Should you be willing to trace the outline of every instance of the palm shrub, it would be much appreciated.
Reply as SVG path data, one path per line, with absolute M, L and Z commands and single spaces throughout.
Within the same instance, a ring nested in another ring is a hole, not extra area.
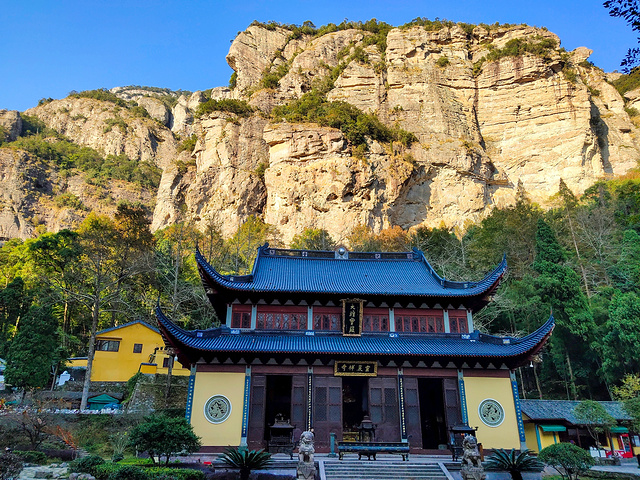
M 580 472 L 587 470 L 595 464 L 595 460 L 588 452 L 573 444 L 569 443 L 558 443 L 547 447 L 542 450 L 537 458 L 552 467 L 561 475 L 563 479 L 576 480 Z
M 271 455 L 263 450 L 251 450 L 235 448 L 227 448 L 224 453 L 220 455 L 219 459 L 226 464 L 240 469 L 240 480 L 248 480 L 250 474 L 252 470 L 261 469 L 268 466 L 272 463 Z
M 530 450 L 524 450 L 517 454 L 515 448 L 508 452 L 503 449 L 495 450 L 493 455 L 487 460 L 486 465 L 487 470 L 496 470 L 509 472 L 513 480 L 523 480 L 522 472 L 527 471 L 542 471 L 545 465 L 535 457 Z

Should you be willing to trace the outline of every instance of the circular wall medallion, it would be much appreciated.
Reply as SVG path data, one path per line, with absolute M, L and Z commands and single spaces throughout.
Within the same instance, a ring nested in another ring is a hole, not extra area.
M 204 414 L 207 420 L 212 423 L 217 424 L 224 422 L 230 415 L 232 408 L 231 404 L 227 397 L 220 395 L 214 395 L 207 400 L 204 407 Z
M 485 399 L 480 404 L 478 408 L 479 417 L 487 426 L 496 427 L 503 423 L 505 416 L 504 410 L 501 404 L 497 401 L 493 399 Z

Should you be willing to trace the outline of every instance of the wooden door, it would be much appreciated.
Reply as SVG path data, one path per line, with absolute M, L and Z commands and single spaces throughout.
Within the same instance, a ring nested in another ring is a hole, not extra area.
M 400 442 L 399 409 L 398 404 L 397 377 L 376 377 L 369 379 L 369 400 L 370 416 L 373 423 L 377 425 L 375 437 L 375 441 L 388 442 Z
M 403 381 L 404 387 L 405 422 L 407 435 L 412 449 L 422 449 L 422 427 L 420 411 L 418 383 L 418 379 L 404 377 Z
M 265 448 L 264 434 L 265 414 L 266 384 L 266 375 L 252 375 L 251 380 L 250 408 L 249 413 L 247 439 L 249 450 Z
M 458 388 L 458 380 L 454 378 L 443 378 L 444 401 L 446 416 L 447 428 L 452 426 L 461 424 L 461 417 L 460 396 Z
M 291 405 L 291 424 L 295 426 L 293 433 L 294 441 L 298 441 L 302 432 L 306 430 L 306 416 L 307 394 L 307 377 L 306 373 L 301 375 L 293 375 L 292 380 Z
M 337 440 L 342 440 L 342 380 L 340 377 L 318 376 L 313 376 L 313 414 L 312 418 L 315 437 L 316 450 L 320 449 L 327 452 L 330 445 L 330 433 L 336 433 Z

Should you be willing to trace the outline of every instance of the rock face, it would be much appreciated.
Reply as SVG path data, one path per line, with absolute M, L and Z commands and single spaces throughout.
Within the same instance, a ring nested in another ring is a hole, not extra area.
M 326 228 L 336 240 L 342 240 L 356 224 L 366 224 L 377 230 L 397 224 L 405 229 L 417 226 L 463 226 L 486 216 L 491 208 L 514 204 L 519 182 L 532 200 L 546 206 L 562 179 L 578 195 L 597 180 L 621 174 L 636 166 L 640 148 L 636 129 L 625 110 L 625 101 L 607 81 L 603 72 L 587 63 L 591 51 L 583 47 L 567 53 L 559 49 L 559 39 L 547 30 L 524 26 L 463 29 L 460 25 L 431 30 L 418 26 L 392 29 L 383 44 L 361 29 L 337 31 L 318 37 L 294 35 L 285 28 L 253 25 L 236 37 L 226 58 L 236 73 L 235 89 L 222 87 L 196 93 L 155 91 L 133 86 L 111 90 L 115 95 L 144 107 L 154 120 L 137 117 L 113 104 L 80 98 L 55 101 L 26 111 L 76 142 L 112 154 L 125 153 L 131 158 L 152 162 L 163 169 L 153 217 L 153 229 L 163 228 L 185 215 L 203 227 L 211 221 L 222 226 L 223 233 L 230 236 L 249 215 L 257 215 L 277 226 L 285 243 L 305 228 Z M 272 108 L 298 98 L 322 84 L 328 100 L 348 102 L 363 111 L 377 115 L 384 124 L 412 132 L 418 140 L 409 147 L 369 140 L 367 153 L 354 149 L 339 130 L 312 124 L 275 123 L 268 118 Z M 246 100 L 258 110 L 247 118 L 220 112 L 197 118 L 197 107 L 210 98 Z M 178 153 L 179 137 L 197 135 L 195 150 Z M 495 54 L 516 43 L 547 47 L 522 49 L 518 55 Z M 14 225 L 3 230 L 24 237 L 28 230 Z M 265 71 L 277 76 L 268 88 L 263 88 Z M 11 125 L 8 112 L 0 112 L 0 125 Z M 626 100 L 639 103 L 640 94 L 629 92 Z M 120 118 L 127 127 L 107 126 Z
M 17 139 L 22 129 L 22 119 L 17 111 L 0 110 L 0 142 L 5 141 L 13 141 Z

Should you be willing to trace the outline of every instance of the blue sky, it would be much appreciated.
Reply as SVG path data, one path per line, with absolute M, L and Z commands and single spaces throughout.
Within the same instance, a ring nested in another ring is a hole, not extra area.
M 251 0 L 204 1 L 118 0 L 4 0 L 0 5 L 0 109 L 24 110 L 33 106 L 43 97 L 63 98 L 71 91 L 130 85 L 144 85 L 195 91 L 226 85 L 232 72 L 225 60 L 231 40 L 254 20 L 300 24 L 309 19 L 318 26 L 331 22 L 338 23 L 345 19 L 366 21 L 372 17 L 397 26 L 418 17 L 438 18 L 471 23 L 522 23 L 545 27 L 559 35 L 565 48 L 569 50 L 585 45 L 595 51 L 590 60 L 606 71 L 616 70 L 627 49 L 636 43 L 635 36 L 622 20 L 610 18 L 599 0 L 543 0 L 531 1 L 451 0 L 447 2 L 411 0 L 314 0 L 259 1 Z

